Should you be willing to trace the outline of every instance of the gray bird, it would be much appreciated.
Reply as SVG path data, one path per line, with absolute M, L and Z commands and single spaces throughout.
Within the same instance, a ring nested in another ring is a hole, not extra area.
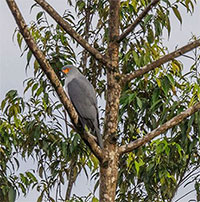
M 102 137 L 100 133 L 98 116 L 97 101 L 95 91 L 93 87 L 83 74 L 81 74 L 77 68 L 75 66 L 71 65 L 67 65 L 62 68 L 62 70 L 66 76 L 65 83 L 65 88 L 68 95 L 73 105 L 77 112 L 81 126 L 85 129 L 86 125 L 91 132 L 91 133 L 97 137 L 98 143 L 101 148 L 103 148 L 103 144 Z

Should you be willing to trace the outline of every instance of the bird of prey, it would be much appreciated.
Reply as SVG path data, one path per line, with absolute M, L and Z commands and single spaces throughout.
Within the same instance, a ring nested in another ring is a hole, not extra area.
M 81 74 L 77 68 L 75 66 L 71 65 L 67 65 L 62 68 L 62 73 L 63 71 L 66 76 L 65 81 L 65 88 L 68 95 L 73 105 L 77 112 L 80 123 L 84 130 L 87 127 L 91 132 L 91 133 L 97 137 L 98 143 L 101 148 L 103 148 L 103 144 L 102 137 L 100 133 L 98 116 L 97 101 L 95 91 L 93 87 L 83 74 Z

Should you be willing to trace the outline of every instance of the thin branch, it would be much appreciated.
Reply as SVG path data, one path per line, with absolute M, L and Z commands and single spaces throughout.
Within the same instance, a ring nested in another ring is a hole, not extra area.
M 117 41 L 118 41 L 118 43 L 122 41 L 129 33 L 133 31 L 136 27 L 148 13 L 153 7 L 157 5 L 157 3 L 161 0 L 153 0 L 143 11 L 136 19 L 126 30 L 126 31 L 122 33 L 119 37 Z
M 111 67 L 111 64 L 108 59 L 104 56 L 97 50 L 90 45 L 86 40 L 73 29 L 71 25 L 64 20 L 55 10 L 55 9 L 44 0 L 35 0 L 35 2 L 36 2 L 50 15 L 63 29 L 74 39 L 95 58 L 106 66 L 109 67 Z
M 190 51 L 199 46 L 200 46 L 200 40 L 198 39 L 170 53 L 153 62 L 152 63 L 145 66 L 140 69 L 137 70 L 129 74 L 125 75 L 122 76 L 122 80 L 120 80 L 124 83 L 138 77 L 143 75 L 165 63 L 178 57 Z
M 77 177 L 81 171 L 81 168 L 80 171 L 76 173 L 75 171 L 74 173 L 74 168 L 76 165 L 76 159 L 72 159 L 71 166 L 70 164 L 69 177 L 68 184 L 66 192 L 65 201 L 68 201 L 70 198 L 73 186 L 75 181 L 76 181 Z
M 177 125 L 183 121 L 186 118 L 190 116 L 199 110 L 200 110 L 200 102 L 198 102 L 198 103 L 184 111 L 179 114 L 159 127 L 158 127 L 151 132 L 144 136 L 144 137 L 137 139 L 137 140 L 130 143 L 126 145 L 121 146 L 119 149 L 119 153 L 121 154 L 129 152 L 143 145 L 151 140 L 157 136 L 165 132 L 169 129 Z
M 197 190 L 194 189 L 190 191 L 185 194 L 175 201 L 176 202 L 180 201 L 182 199 L 193 192 Z M 196 200 L 195 199 L 195 201 L 196 201 Z
M 60 100 L 64 107 L 67 111 L 72 121 L 82 138 L 91 144 L 91 148 L 93 152 L 100 161 L 103 157 L 102 150 L 98 146 L 93 136 L 87 132 L 83 132 L 81 128 L 79 127 L 78 122 L 78 116 L 71 102 L 68 98 L 65 91 L 64 90 L 60 81 L 52 68 L 49 63 L 46 59 L 44 54 L 43 53 L 39 48 L 35 42 L 29 31 L 28 27 L 25 22 L 21 13 L 15 1 L 13 0 L 6 0 L 7 3 L 13 15 L 21 33 L 23 36 L 29 48 L 32 52 L 40 65 L 41 68 L 47 77 L 50 81 L 52 85 L 55 89 Z

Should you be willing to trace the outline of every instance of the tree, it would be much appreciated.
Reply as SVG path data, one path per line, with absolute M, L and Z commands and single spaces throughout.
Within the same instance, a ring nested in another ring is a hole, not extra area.
M 0 126 L 1 136 L 0 155 L 4 156 L 1 164 L 1 187 L 0 198 L 13 200 L 18 185 L 25 195 L 30 187 L 36 187 L 41 193 L 38 202 L 47 199 L 53 201 L 60 199 L 64 201 L 69 200 L 72 186 L 82 169 L 87 173 L 86 167 L 89 168 L 99 185 L 100 201 L 171 201 L 180 185 L 189 179 L 197 171 L 199 164 L 200 108 L 200 94 L 198 65 L 199 57 L 197 48 L 200 44 L 200 40 L 193 37 L 193 41 L 171 53 L 162 45 L 162 35 L 165 28 L 169 35 L 171 29 L 169 16 L 172 11 L 181 23 L 182 19 L 179 9 L 180 5 L 184 6 L 188 12 L 193 12 L 195 0 L 177 1 L 171 3 L 167 0 L 161 1 L 157 0 L 123 1 L 117 0 L 103 1 L 67 1 L 70 6 L 74 4 L 79 20 L 77 24 L 73 15 L 67 10 L 62 18 L 45 0 L 35 0 L 36 4 L 31 7 L 41 6 L 43 10 L 37 14 L 35 22 L 27 26 L 14 0 L 6 0 L 19 28 L 17 32 L 17 40 L 21 49 L 24 40 L 26 43 L 23 53 L 27 53 L 27 67 L 32 65 L 31 60 L 33 54 L 37 58 L 33 60 L 34 77 L 26 80 L 25 92 L 29 90 L 31 94 L 31 98 L 27 101 L 20 97 L 15 90 L 9 91 L 1 104 L 2 113 Z M 106 103 L 103 135 L 105 148 L 101 150 L 96 143 L 95 139 L 88 131 L 84 131 L 78 124 L 78 118 L 76 112 L 62 87 L 63 78 L 59 71 L 64 64 L 77 62 L 77 54 L 72 47 L 73 43 L 83 48 L 80 64 L 84 73 L 95 87 L 99 96 L 105 96 Z M 40 182 L 33 172 L 27 172 L 18 176 L 8 173 L 7 169 L 9 161 L 13 167 L 20 166 L 15 154 L 19 154 L 25 159 L 31 156 L 37 160 Z M 195 49 L 192 66 L 186 75 L 183 71 L 183 63 L 175 58 Z M 73 129 L 66 135 L 60 120 L 65 120 L 66 127 L 69 126 Z M 49 24 L 45 11 L 57 22 L 55 26 Z M 199 196 L 199 178 L 196 174 L 195 187 L 197 194 L 197 201 Z M 66 183 L 68 179 L 68 184 L 65 197 L 60 190 Z M 57 186 L 56 197 L 52 197 L 51 188 Z M 84 138 L 91 145 L 91 152 L 83 143 Z M 73 124 L 69 124 L 66 118 L 65 110 L 67 111 Z M 83 201 L 74 196 L 71 200 Z M 61 101 L 54 101 L 57 96 Z M 92 20 L 98 16 L 98 21 Z M 15 164 L 9 159 L 15 159 Z M 98 201 L 94 196 L 92 201 Z M 85 201 L 92 200 L 86 197 Z

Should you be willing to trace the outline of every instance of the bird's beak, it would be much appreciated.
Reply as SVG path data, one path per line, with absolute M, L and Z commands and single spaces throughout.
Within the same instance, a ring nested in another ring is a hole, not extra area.
M 67 69 L 63 69 L 62 72 L 66 74 L 69 72 L 69 68 L 65 68 Z

